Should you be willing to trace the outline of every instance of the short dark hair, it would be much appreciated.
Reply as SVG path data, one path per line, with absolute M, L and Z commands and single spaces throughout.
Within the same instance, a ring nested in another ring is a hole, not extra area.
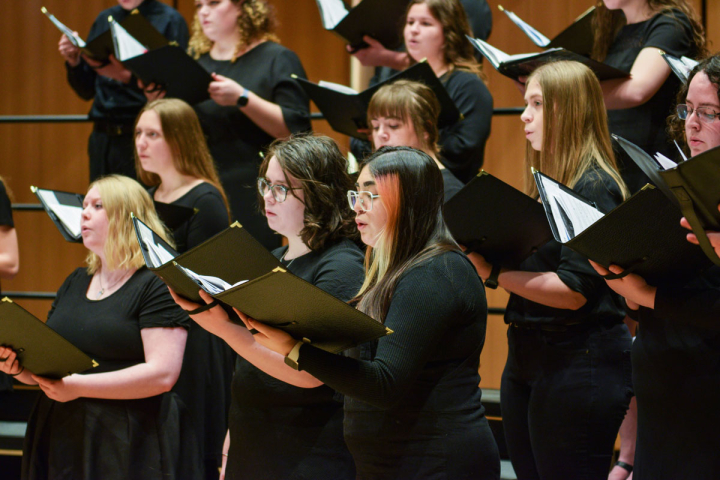
M 304 215 L 304 227 L 300 233 L 301 240 L 313 251 L 324 249 L 328 242 L 332 242 L 344 237 L 353 238 L 357 236 L 357 226 L 354 220 L 354 213 L 347 204 L 347 191 L 353 189 L 354 184 L 348 172 L 348 161 L 342 154 L 334 140 L 325 136 L 309 134 L 301 134 L 286 139 L 274 141 L 270 146 L 260 167 L 260 177 L 265 176 L 270 159 L 274 157 L 278 162 L 289 184 L 288 174 L 300 181 L 304 197 L 305 210 Z M 264 212 L 264 198 L 259 195 L 258 201 L 261 212 Z

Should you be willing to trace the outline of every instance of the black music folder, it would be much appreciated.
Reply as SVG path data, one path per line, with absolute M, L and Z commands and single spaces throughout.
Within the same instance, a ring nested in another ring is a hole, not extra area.
M 551 40 L 546 37 L 515 14 L 499 5 L 498 8 L 506 14 L 510 19 L 514 23 L 526 34 L 535 45 L 542 48 L 562 48 L 588 57 L 592 51 L 594 40 L 592 22 L 594 15 L 595 7 L 590 8 L 584 12 L 569 26 Z
M 658 188 L 679 208 L 690 224 L 700 243 L 702 250 L 715 264 L 720 265 L 720 260 L 708 240 L 705 230 L 720 231 L 720 212 L 717 207 L 720 202 L 720 147 L 713 148 L 679 163 L 675 163 L 659 154 L 654 158 L 632 142 L 616 135 L 611 135 Z
M 690 279 L 702 272 L 710 263 L 700 248 L 687 242 L 685 229 L 680 226 L 681 213 L 660 190 L 648 185 L 608 213 L 602 212 L 592 203 L 569 188 L 538 172 L 533 172 L 550 226 L 557 241 L 586 257 L 606 267 L 614 263 L 625 269 L 625 273 L 636 273 L 654 286 Z
M 661 55 L 673 72 L 683 83 L 687 83 L 689 74 L 695 66 L 697 66 L 699 62 L 693 59 L 683 56 L 679 58 L 661 51 Z
M 0 345 L 10 347 L 16 352 L 21 365 L 34 374 L 45 377 L 54 378 L 61 378 L 68 375 L 85 371 L 98 365 L 97 363 L 39 319 L 6 297 L 0 301 Z
M 48 13 L 46 9 L 42 7 L 41 11 L 51 20 L 56 27 L 70 39 L 73 44 L 81 48 L 82 52 L 95 60 L 107 62 L 111 54 L 115 55 L 115 50 L 114 43 L 110 29 L 107 30 L 95 38 L 86 43 L 80 37 L 72 35 L 72 30 L 63 24 L 55 17 Z M 120 22 L 120 25 L 149 50 L 158 48 L 168 44 L 168 40 L 143 17 L 136 8 Z
M 37 196 L 45 210 L 62 235 L 67 241 L 77 243 L 82 243 L 81 226 L 81 220 L 84 196 L 79 194 L 47 189 L 42 189 L 31 185 L 31 191 Z
M 509 55 L 486 42 L 467 36 L 472 44 L 491 64 L 498 72 L 516 81 L 521 76 L 526 76 L 542 64 L 561 60 L 574 61 L 584 64 L 594 72 L 600 81 L 604 80 L 629 77 L 630 73 L 615 68 L 564 48 L 554 48 L 538 53 L 532 53 Z
M 356 50 L 368 46 L 363 40 L 364 34 L 378 41 L 388 49 L 395 49 L 403 43 L 402 32 L 402 24 L 408 4 L 408 0 L 363 0 L 348 12 L 342 0 L 316 0 L 321 16 L 321 20 L 325 29 L 335 33 L 347 41 Z
M 335 84 L 327 83 L 316 84 L 301 78 L 294 77 L 324 115 L 333 130 L 356 138 L 366 140 L 367 136 L 356 130 L 368 128 L 367 119 L 367 110 L 371 99 L 375 92 L 384 85 L 393 83 L 399 80 L 410 80 L 422 83 L 430 87 L 437 97 L 441 107 L 438 123 L 439 129 L 448 126 L 462 120 L 463 116 L 430 66 L 426 61 L 422 61 L 403 71 L 396 74 L 384 81 L 358 93 L 347 87 Z
M 490 263 L 512 268 L 517 266 L 525 259 L 553 237 L 541 204 L 527 195 L 489 174 L 483 170 L 444 205 L 444 219 L 455 239 L 469 250 L 479 253 Z
M 218 300 L 241 311 L 259 321 L 284 330 L 296 338 L 304 338 L 317 347 L 335 353 L 359 344 L 379 338 L 393 332 L 381 324 L 349 305 L 287 271 L 277 259 L 261 245 L 238 222 L 197 247 L 179 255 L 138 219 L 133 216 L 137 237 L 149 268 L 179 294 L 201 304 L 205 304 L 198 293 L 200 287 Z

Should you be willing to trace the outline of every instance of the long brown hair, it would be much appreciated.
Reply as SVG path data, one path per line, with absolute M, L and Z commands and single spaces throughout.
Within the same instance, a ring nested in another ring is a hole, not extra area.
M 239 7 L 241 12 L 237 20 L 237 26 L 240 38 L 231 62 L 234 62 L 240 52 L 244 51 L 248 46 L 257 41 L 273 41 L 279 43 L 279 39 L 275 33 L 277 22 L 273 7 L 266 0 L 229 0 Z M 188 52 L 196 59 L 211 50 L 213 43 L 204 33 L 197 14 L 195 14 L 191 28 L 192 33 L 189 43 Z
M 155 100 L 145 105 L 138 116 L 135 123 L 136 128 L 139 120 L 143 113 L 151 110 L 156 112 L 160 120 L 163 137 L 171 149 L 174 167 L 179 173 L 200 179 L 214 186 L 220 193 L 230 216 L 230 210 L 226 195 L 222 186 L 198 118 L 193 108 L 184 101 L 172 98 Z M 136 148 L 135 151 L 135 165 L 139 181 L 149 186 L 155 186 L 161 184 L 161 179 L 157 174 L 149 172 L 143 169 Z
M 376 182 L 380 198 L 387 212 L 387 222 L 374 247 L 368 247 L 365 260 L 366 278 L 355 301 L 359 301 L 357 308 L 380 322 L 384 322 L 396 286 L 402 274 L 411 268 L 447 251 L 461 251 L 444 223 L 442 212 L 444 194 L 442 175 L 434 160 L 424 152 L 406 147 L 383 147 L 369 157 L 365 165 Z
M 622 10 L 609 10 L 602 0 L 599 0 L 596 5 L 593 21 L 594 41 L 591 57 L 596 60 L 602 62 L 605 58 L 611 45 L 620 29 L 626 24 L 626 19 Z M 690 56 L 697 58 L 706 56 L 706 41 L 704 29 L 699 16 L 691 4 L 684 0 L 647 0 L 647 6 L 653 15 L 662 14 L 677 20 L 677 11 L 682 12 L 688 19 L 692 28 L 692 38 L 694 49 Z
M 445 41 L 443 47 L 444 62 L 449 66 L 450 70 L 456 69 L 470 72 L 485 80 L 485 76 L 481 65 L 475 57 L 473 47 L 465 36 L 472 36 L 466 12 L 459 0 L 413 0 L 409 3 L 405 18 L 414 4 L 425 4 L 434 18 L 442 24 Z
M 535 70 L 526 81 L 528 85 L 533 81 L 537 81 L 542 91 L 543 103 L 543 142 L 541 150 L 536 152 L 527 141 L 526 155 L 527 171 L 526 184 L 526 194 L 537 198 L 537 188 L 530 172 L 531 166 L 561 183 L 573 188 L 586 171 L 596 167 L 606 172 L 619 185 L 624 199 L 629 196 L 628 190 L 619 174 L 608 129 L 607 116 L 600 84 L 594 73 L 587 67 L 577 62 L 567 61 L 560 61 L 545 64 Z
M 326 136 L 309 134 L 301 134 L 282 140 L 275 140 L 270 146 L 259 169 L 260 177 L 264 177 L 271 159 L 275 158 L 283 171 L 287 184 L 291 185 L 288 176 L 292 176 L 300 182 L 303 193 L 304 213 L 304 226 L 300 233 L 301 240 L 309 248 L 314 251 L 322 250 L 330 243 L 345 237 L 354 239 L 358 234 L 353 211 L 347 207 L 346 193 L 353 188 L 353 181 L 348 173 L 348 162 L 343 156 L 334 140 Z M 264 212 L 264 198 L 258 194 L 259 209 Z M 294 195 L 292 189 L 287 195 Z
M 382 117 L 396 118 L 406 124 L 412 122 L 414 130 L 424 152 L 437 157 L 439 150 L 438 140 L 439 136 L 438 122 L 441 106 L 436 96 L 431 88 L 421 83 L 407 80 L 399 80 L 391 84 L 383 85 L 371 98 L 367 113 L 367 122 L 369 126 L 372 120 Z

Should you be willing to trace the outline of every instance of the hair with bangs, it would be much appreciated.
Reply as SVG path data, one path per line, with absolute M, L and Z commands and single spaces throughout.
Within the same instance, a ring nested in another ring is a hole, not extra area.
M 448 251 L 461 251 L 444 222 L 442 211 L 444 193 L 442 175 L 435 161 L 424 152 L 407 147 L 383 147 L 369 157 L 363 168 L 367 168 L 376 183 L 379 195 L 387 214 L 387 222 L 374 247 L 368 247 L 365 262 L 366 276 L 360 291 L 354 301 L 358 301 L 358 309 L 382 323 L 386 317 L 395 287 L 403 273 L 433 257 Z
M 406 11 L 405 20 L 411 8 L 417 4 L 425 4 L 434 18 L 442 25 L 444 37 L 443 51 L 444 61 L 451 70 L 456 69 L 474 73 L 484 81 L 486 80 L 482 67 L 475 57 L 474 49 L 466 36 L 473 36 L 465 10 L 460 0 L 411 0 Z
M 299 180 L 303 192 L 304 214 L 304 227 L 299 234 L 304 244 L 313 251 L 322 250 L 331 242 L 344 238 L 356 238 L 358 234 L 353 211 L 347 207 L 347 191 L 354 188 L 354 183 L 348 172 L 348 161 L 342 154 L 334 140 L 326 136 L 309 134 L 299 134 L 284 140 L 275 140 L 270 146 L 259 169 L 260 177 L 264 177 L 271 159 L 275 158 L 282 169 L 288 186 L 291 184 L 289 176 Z M 258 192 L 258 204 L 261 212 L 264 212 L 264 199 Z M 287 195 L 294 195 L 293 190 L 289 190 Z
M 405 124 L 411 123 L 421 148 L 424 152 L 437 157 L 440 149 L 438 143 L 439 134 L 438 125 L 438 120 L 441 108 L 436 96 L 431 88 L 422 83 L 406 80 L 399 80 L 379 88 L 371 98 L 367 113 L 367 122 L 370 127 L 372 121 L 380 117 L 396 118 Z
M 279 43 L 279 39 L 275 33 L 277 22 L 273 7 L 266 0 L 229 0 L 241 10 L 237 20 L 237 26 L 240 37 L 231 62 L 234 62 L 241 52 L 254 42 L 259 41 L 273 41 Z M 196 60 L 202 55 L 211 51 L 213 43 L 204 33 L 197 14 L 195 13 L 191 28 L 192 33 L 189 43 L 188 51 Z
M 135 129 L 142 114 L 148 111 L 153 111 L 158 114 L 162 130 L 162 135 L 169 146 L 172 153 L 174 167 L 179 173 L 200 179 L 212 185 L 219 191 L 228 212 L 228 217 L 230 221 L 230 209 L 225 192 L 222 186 L 197 115 L 194 109 L 185 102 L 179 99 L 160 99 L 147 103 L 142 109 L 135 122 Z M 149 172 L 143 169 L 136 147 L 135 152 L 135 165 L 139 181 L 148 186 L 155 186 L 161 184 L 161 179 L 157 174 Z
M 629 192 L 619 173 L 612 148 L 602 90 L 595 74 L 586 66 L 574 61 L 560 61 L 547 63 L 538 68 L 528 77 L 527 84 L 533 81 L 537 81 L 542 92 L 543 118 L 543 143 L 540 151 L 534 150 L 528 140 L 526 148 L 526 193 L 534 198 L 539 195 L 529 167 L 533 167 L 570 188 L 574 187 L 582 176 L 590 169 L 598 168 L 606 172 L 619 186 L 624 199 L 629 196 Z
M 691 71 L 688 76 L 687 82 L 682 84 L 676 98 L 676 104 L 684 104 L 686 101 L 691 81 L 698 73 L 702 72 L 706 74 L 711 83 L 715 85 L 717 89 L 718 102 L 720 102 L 720 54 L 716 54 L 703 60 L 695 67 Z M 675 109 L 672 114 L 668 117 L 667 122 L 668 126 L 667 130 L 670 138 L 683 143 L 686 147 L 686 154 L 690 153 L 687 148 L 687 143 L 685 127 L 685 121 L 679 118 Z
M 597 0 L 595 11 L 592 22 L 593 27 L 594 41 L 591 57 L 596 60 L 602 62 L 606 57 L 610 47 L 621 28 L 626 24 L 626 17 L 621 9 L 609 10 L 602 0 Z M 674 10 L 682 12 L 690 21 L 693 51 L 689 56 L 696 58 L 704 57 L 707 53 L 705 33 L 700 17 L 691 4 L 685 0 L 647 0 L 647 6 L 653 15 L 661 14 L 673 19 L 681 25 L 677 19 L 677 14 Z
M 149 194 L 141 184 L 128 177 L 114 174 L 97 179 L 91 183 L 88 189 L 97 188 L 104 209 L 108 218 L 108 231 L 104 249 L 106 267 L 110 270 L 140 268 L 145 265 L 141 250 L 137 240 L 130 214 L 132 213 L 167 242 L 174 247 L 174 244 L 168 231 L 157 215 L 153 202 Z M 89 252 L 86 258 L 88 274 L 94 274 L 101 266 L 100 257 L 93 252 Z

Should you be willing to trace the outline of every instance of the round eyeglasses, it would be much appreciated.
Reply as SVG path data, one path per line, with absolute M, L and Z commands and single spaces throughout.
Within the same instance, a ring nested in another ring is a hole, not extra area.
M 287 192 L 291 190 L 298 190 L 302 188 L 298 187 L 287 187 L 283 185 L 278 184 L 274 185 L 270 184 L 265 178 L 261 177 L 257 179 L 257 186 L 259 194 L 264 197 L 268 191 L 271 191 L 273 197 L 276 202 L 281 203 L 285 201 L 287 197 Z
M 720 113 L 716 113 L 713 107 L 699 107 L 694 109 L 685 104 L 680 104 L 676 106 L 679 119 L 686 120 L 694 111 L 698 119 L 698 120 L 704 123 L 710 123 L 714 122 L 716 118 L 720 115 Z
M 380 194 L 373 194 L 368 191 L 357 191 L 349 190 L 347 193 L 348 203 L 349 201 L 350 208 L 354 210 L 358 202 L 363 210 L 367 212 L 372 210 L 373 204 L 373 199 L 380 197 Z

